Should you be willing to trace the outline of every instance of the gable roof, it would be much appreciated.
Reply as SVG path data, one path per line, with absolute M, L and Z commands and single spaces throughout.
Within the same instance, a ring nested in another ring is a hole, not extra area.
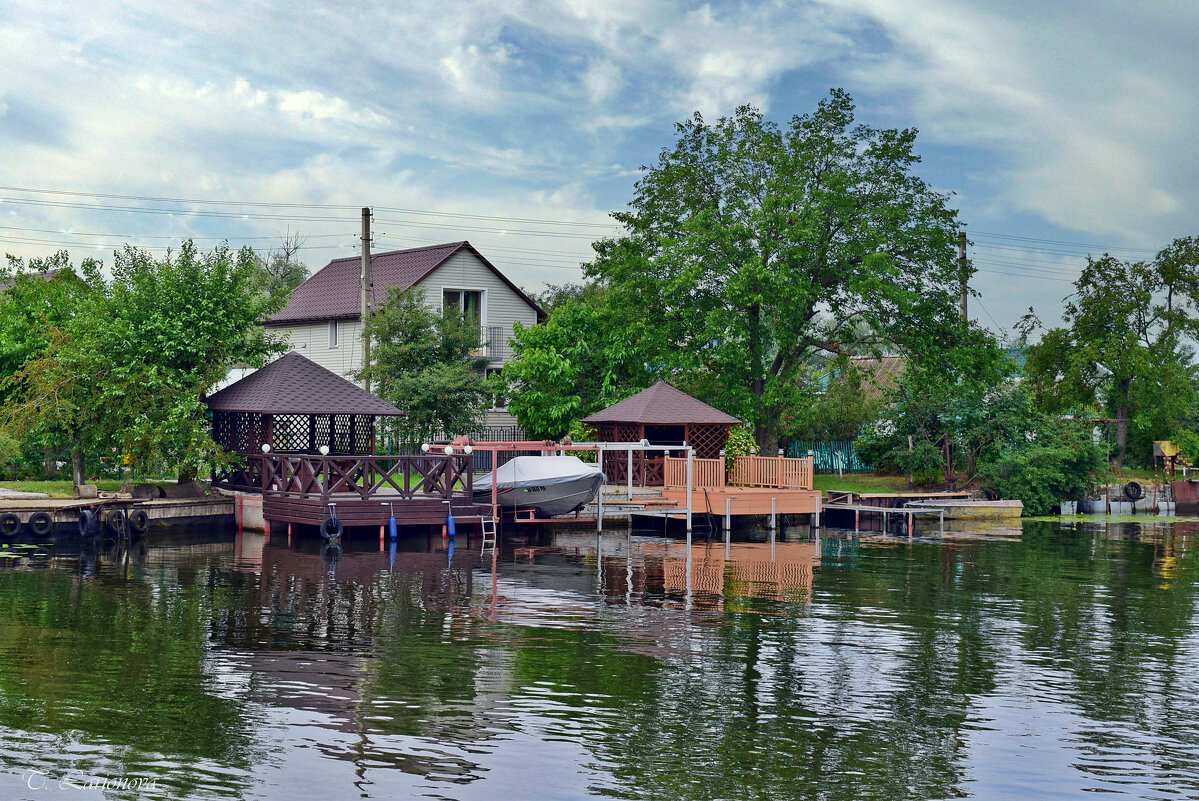
M 404 416 L 402 411 L 336 374 L 293 351 L 209 397 L 206 402 L 211 411 L 250 412 L 268 414 L 347 414 L 385 416 Z
M 738 424 L 738 419 L 696 399 L 660 380 L 652 386 L 628 398 L 583 419 L 587 424 L 606 423 L 638 423 L 662 425 L 695 423 L 706 424 Z
M 358 318 L 361 312 L 361 257 L 348 257 L 334 260 L 306 280 L 293 291 L 285 308 L 272 316 L 266 325 L 276 325 L 344 318 Z M 543 310 L 484 257 L 468 241 L 371 254 L 372 301 L 376 309 L 385 299 L 390 288 L 405 290 L 419 283 L 458 252 L 465 250 L 471 253 L 517 294 L 523 301 L 536 310 L 539 321 L 546 316 Z

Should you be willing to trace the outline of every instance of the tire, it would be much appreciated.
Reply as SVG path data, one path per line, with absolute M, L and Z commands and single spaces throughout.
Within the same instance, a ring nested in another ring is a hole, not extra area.
M 29 519 L 27 524 L 32 533 L 38 537 L 46 537 L 50 535 L 53 530 L 54 526 L 53 520 L 47 512 L 40 511 L 34 513 Z
M 140 535 L 145 533 L 149 525 L 149 520 L 148 513 L 142 509 L 134 509 L 129 512 L 127 517 L 129 526 L 132 532 Z
M 1143 497 L 1144 491 L 1142 485 L 1135 481 L 1130 481 L 1125 484 L 1123 490 L 1125 496 L 1130 500 L 1135 502 Z
M 120 509 L 112 509 L 106 514 L 105 521 L 110 531 L 115 534 L 120 535 L 126 533 L 128 520 L 125 512 Z
M 92 537 L 97 533 L 98 527 L 96 512 L 92 509 L 80 509 L 78 521 L 79 535 L 86 537 Z
M 329 517 L 324 520 L 320 527 L 321 536 L 325 539 L 331 541 L 340 540 L 343 532 L 343 526 L 340 520 L 335 517 Z
M 11 539 L 20 533 L 22 526 L 21 522 L 18 516 L 14 513 L 8 512 L 0 516 L 0 537 Z

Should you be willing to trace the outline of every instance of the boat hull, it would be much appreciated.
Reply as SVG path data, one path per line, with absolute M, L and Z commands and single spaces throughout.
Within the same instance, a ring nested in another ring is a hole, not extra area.
M 603 479 L 602 474 L 594 474 L 552 484 L 532 484 L 498 488 L 497 500 L 501 508 L 512 511 L 521 510 L 532 510 L 539 516 L 550 517 L 568 514 L 583 508 L 595 499 Z M 475 504 L 491 504 L 491 488 L 475 489 L 473 497 Z

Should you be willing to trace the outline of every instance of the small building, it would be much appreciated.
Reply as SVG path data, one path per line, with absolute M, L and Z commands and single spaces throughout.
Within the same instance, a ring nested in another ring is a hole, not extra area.
M 425 301 L 436 311 L 451 308 L 479 323 L 487 373 L 500 371 L 510 355 L 510 341 L 515 321 L 529 327 L 538 323 L 546 316 L 540 307 L 467 241 L 371 254 L 372 307 L 378 309 L 393 288 L 403 290 L 418 286 L 425 291 Z M 294 290 L 286 307 L 271 317 L 266 327 L 286 334 L 290 347 L 312 361 L 350 380 L 362 367 L 361 282 L 361 260 L 358 256 L 333 260 Z M 516 421 L 504 408 L 490 410 L 485 418 L 488 426 L 514 426 Z
M 683 447 L 684 443 L 694 448 L 696 458 L 707 459 L 716 458 L 727 441 L 731 427 L 740 423 L 738 419 L 694 398 L 663 381 L 659 381 L 647 389 L 583 419 L 584 423 L 595 426 L 598 440 L 609 442 L 636 442 L 645 439 L 651 444 Z M 662 456 L 649 457 L 639 452 L 634 459 L 634 480 L 643 486 L 663 483 Z M 618 483 L 626 480 L 627 462 L 619 453 L 605 454 L 605 473 L 609 481 Z

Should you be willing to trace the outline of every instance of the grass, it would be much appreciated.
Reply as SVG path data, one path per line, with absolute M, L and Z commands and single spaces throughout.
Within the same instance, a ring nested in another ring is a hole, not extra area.
M 55 498 L 73 498 L 73 483 L 68 480 L 31 480 L 29 481 L 0 481 L 0 489 L 14 490 L 18 491 L 43 493 Z M 106 491 L 118 491 L 124 482 L 116 479 L 102 479 L 95 482 L 99 490 Z
M 908 482 L 906 476 L 887 476 L 864 473 L 862 474 L 845 474 L 843 478 L 835 474 L 818 474 L 814 476 L 814 489 L 824 492 L 835 491 L 849 491 L 861 493 L 900 492 L 909 492 Z

